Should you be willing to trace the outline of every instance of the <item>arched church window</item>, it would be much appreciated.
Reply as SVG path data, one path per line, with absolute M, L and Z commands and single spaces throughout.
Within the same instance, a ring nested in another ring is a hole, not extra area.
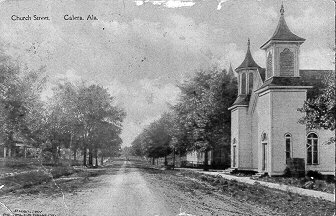
M 269 53 L 267 57 L 267 62 L 266 73 L 267 77 L 266 79 L 270 78 L 271 77 L 273 72 L 272 63 L 272 53 Z
M 246 94 L 246 73 L 244 73 L 242 74 L 241 83 L 241 94 Z
M 290 134 L 286 134 L 285 137 L 285 150 L 286 158 L 286 162 L 287 164 L 287 159 L 291 158 L 291 143 L 292 141 L 291 136 Z
M 236 138 L 234 138 L 232 142 L 234 146 L 236 143 Z
M 249 87 L 249 92 L 247 93 L 251 94 L 253 89 L 253 73 L 249 73 L 249 77 L 248 78 L 249 82 L 249 86 L 248 89 Z
M 285 48 L 280 54 L 280 76 L 294 76 L 294 56 L 293 52 L 292 52 L 287 48 Z
M 318 164 L 318 136 L 314 133 L 309 133 L 307 137 L 307 164 L 311 165 L 312 164 Z

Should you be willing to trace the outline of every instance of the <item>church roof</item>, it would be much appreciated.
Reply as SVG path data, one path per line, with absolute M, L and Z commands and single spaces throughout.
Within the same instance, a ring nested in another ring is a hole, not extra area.
M 304 80 L 299 77 L 272 77 L 268 79 L 267 79 L 260 88 L 262 88 L 268 86 L 308 86 L 310 85 L 305 85 L 303 81 Z
M 308 83 L 312 85 L 315 85 L 328 80 L 329 79 L 335 79 L 334 74 L 335 71 L 331 70 L 299 70 L 299 73 L 302 78 L 303 79 L 304 79 L 306 83 Z
M 231 64 L 230 62 L 229 71 L 228 69 L 228 74 L 234 76 L 234 72 Z
M 239 95 L 235 101 L 232 105 L 232 106 L 241 105 L 247 105 L 248 107 L 250 99 L 250 95 Z
M 264 68 L 259 68 L 258 71 L 263 82 L 265 81 L 266 73 L 266 69 Z
M 335 83 L 335 71 L 331 70 L 300 70 L 299 73 L 302 78 L 307 85 L 313 86 L 313 88 L 308 90 L 307 95 L 308 98 L 313 98 L 318 95 L 322 93 L 323 90 L 326 86 L 326 84 L 328 80 L 333 80 Z
M 251 54 L 250 49 L 250 39 L 248 39 L 248 47 L 245 57 L 244 61 L 242 62 L 240 66 L 236 68 L 236 70 L 252 68 L 260 68 L 260 67 L 254 60 Z
M 308 86 L 313 88 L 308 88 L 307 94 L 307 98 L 313 98 L 322 93 L 324 87 L 327 80 L 333 79 L 335 82 L 335 71 L 331 70 L 299 70 L 300 77 L 273 77 L 265 81 L 265 68 L 259 68 L 258 70 L 263 81 L 264 82 L 259 89 L 269 86 L 277 86 L 281 87 L 286 86 Z M 238 95 L 237 99 L 236 99 L 231 107 L 239 105 L 244 106 L 248 106 L 250 99 L 250 95 Z
M 291 32 L 291 31 L 287 25 L 287 24 L 284 17 L 284 8 L 282 4 L 280 11 L 281 14 L 278 25 L 272 37 L 265 43 L 260 47 L 262 48 L 271 41 L 289 41 L 300 42 L 304 42 L 305 40 L 305 39 L 298 36 Z
M 261 87 L 259 89 L 263 88 L 267 86 L 312 86 L 313 88 L 308 90 L 308 95 L 307 93 L 308 98 L 309 98 L 313 97 L 322 92 L 319 91 L 325 86 L 325 81 L 329 79 L 335 79 L 334 76 L 334 71 L 330 70 L 299 70 L 300 77 L 273 77 L 265 81 Z

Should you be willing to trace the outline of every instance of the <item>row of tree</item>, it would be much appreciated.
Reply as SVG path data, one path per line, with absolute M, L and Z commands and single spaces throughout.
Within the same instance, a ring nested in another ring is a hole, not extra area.
M 93 159 L 96 158 L 96 165 L 99 152 L 101 158 L 112 155 L 120 150 L 121 142 L 120 135 L 122 127 L 122 122 L 125 117 L 125 112 L 114 104 L 114 99 L 103 86 L 95 85 L 88 85 L 83 82 L 75 84 L 65 80 L 60 80 L 52 90 L 52 94 L 47 100 L 42 100 L 41 95 L 46 85 L 47 79 L 43 74 L 44 70 L 32 71 L 25 70 L 11 63 L 10 59 L 6 58 L 1 61 L 0 68 L 0 97 L 1 101 L 0 106 L 0 136 L 3 142 L 8 149 L 15 149 L 16 144 L 20 142 L 32 145 L 38 148 L 54 162 L 58 161 L 61 148 L 72 149 L 74 160 L 78 150 L 82 150 L 83 156 L 83 164 L 93 165 Z
M 177 104 L 170 107 L 170 111 L 163 114 L 159 120 L 153 122 L 138 135 L 132 143 L 132 155 L 152 157 L 154 164 L 154 158 L 158 158 L 165 157 L 173 152 L 174 157 L 176 152 L 182 154 L 191 151 L 196 150 L 204 152 L 204 166 L 207 170 L 208 155 L 207 153 L 211 150 L 222 145 L 230 145 L 231 121 L 230 112 L 228 109 L 233 103 L 237 96 L 237 81 L 231 69 L 227 72 L 213 68 L 208 71 L 198 71 L 193 78 L 179 86 L 181 92 L 179 100 Z M 324 82 L 324 86 L 315 90 L 299 111 L 307 114 L 298 122 L 305 125 L 311 129 L 323 129 L 335 131 L 335 115 L 336 111 L 335 94 L 335 79 L 334 74 Z M 336 144 L 335 137 L 331 137 L 328 144 Z
M 201 70 L 196 72 L 195 76 L 179 86 L 181 92 L 178 103 L 170 107 L 170 111 L 162 115 L 160 119 L 152 123 L 139 134 L 132 143 L 132 150 L 134 155 L 140 155 L 149 157 L 153 159 L 166 156 L 172 153 L 174 155 L 177 153 L 182 154 L 188 151 L 196 150 L 204 152 L 204 166 L 207 167 L 208 157 L 208 152 L 217 147 L 230 144 L 230 137 L 231 125 L 230 112 L 228 109 L 233 103 L 236 98 L 237 92 L 237 80 L 232 71 L 220 70 L 217 68 L 213 68 L 207 71 Z
M 303 118 L 301 118 L 299 122 L 306 125 L 310 129 L 323 129 L 328 130 L 335 131 L 336 121 L 335 123 L 336 113 L 336 97 L 335 76 L 335 70 L 330 75 L 324 82 L 322 88 L 318 89 L 314 91 L 312 96 L 305 102 L 302 108 L 297 110 L 306 114 Z M 328 144 L 336 145 L 335 137 L 330 137 Z

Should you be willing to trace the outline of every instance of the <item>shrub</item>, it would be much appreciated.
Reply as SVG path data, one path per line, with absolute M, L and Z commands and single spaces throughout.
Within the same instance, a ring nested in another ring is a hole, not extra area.
M 286 177 L 291 177 L 292 176 L 291 171 L 289 167 L 286 167 L 284 171 L 284 172 L 283 176 Z
M 231 173 L 231 174 L 235 174 L 239 173 L 238 169 L 234 169 Z
M 325 179 L 327 183 L 336 183 L 335 178 L 336 177 L 332 175 L 329 175 L 325 176 Z
M 319 180 L 315 182 L 314 188 L 316 189 L 320 189 L 321 190 L 326 187 L 325 183 L 326 182 L 322 181 Z
M 219 178 L 215 178 L 217 179 L 214 179 L 214 183 L 216 184 L 220 184 L 221 182 Z
M 307 170 L 306 176 L 310 177 L 314 177 L 312 178 L 321 180 L 323 179 L 323 175 L 319 172 L 317 171 L 309 170 L 308 172 Z
M 208 180 L 207 176 L 203 175 L 201 177 L 202 182 L 203 181 L 207 181 Z

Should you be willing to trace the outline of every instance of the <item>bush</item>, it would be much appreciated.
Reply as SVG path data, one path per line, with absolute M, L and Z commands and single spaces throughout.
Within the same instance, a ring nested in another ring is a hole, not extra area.
M 329 175 L 325 176 L 325 179 L 327 183 L 336 183 L 335 178 L 336 177 L 332 175 Z
M 284 172 L 283 176 L 286 177 L 291 177 L 292 176 L 291 171 L 289 167 L 286 167 L 284 171 Z
M 239 170 L 238 169 L 234 169 L 231 173 L 231 174 L 235 174 L 239 173 Z
M 202 181 L 207 181 L 208 180 L 207 176 L 203 175 L 200 177 Z
M 74 172 L 72 168 L 66 167 L 55 167 L 57 168 L 53 168 L 50 172 L 53 177 L 54 178 L 58 178 L 62 176 L 66 176 L 70 175 Z
M 323 176 L 320 172 L 311 170 L 309 170 L 308 172 L 307 170 L 306 176 L 311 177 L 313 177 L 315 179 L 323 180 Z

